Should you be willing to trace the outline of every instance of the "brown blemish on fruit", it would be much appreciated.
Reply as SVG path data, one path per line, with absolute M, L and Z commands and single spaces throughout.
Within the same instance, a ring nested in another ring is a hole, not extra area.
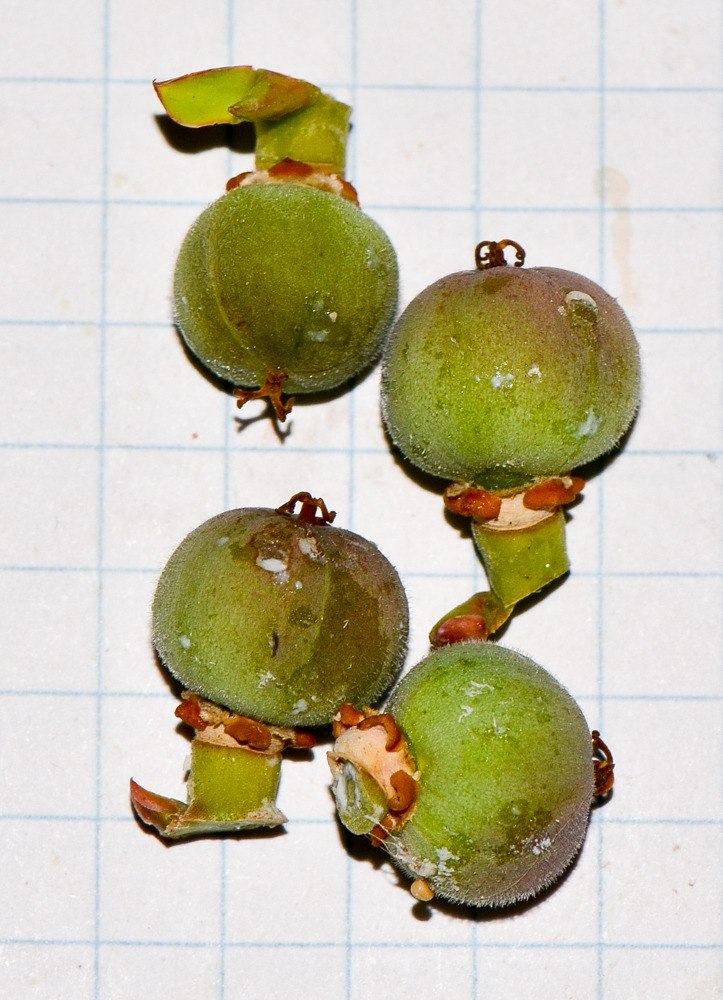
M 250 400 L 263 397 L 269 398 L 281 423 L 285 422 L 287 414 L 291 411 L 296 397 L 291 397 L 284 403 L 282 399 L 281 387 L 288 377 L 286 373 L 278 368 L 269 368 L 265 381 L 261 387 L 255 390 L 246 390 L 239 388 L 234 389 L 233 395 L 237 400 L 237 407 L 240 408 Z
M 276 513 L 294 515 L 296 503 L 301 503 L 301 509 L 297 516 L 299 520 L 309 524 L 322 525 L 333 523 L 337 512 L 328 510 L 322 498 L 312 498 L 311 494 L 305 491 L 297 493 L 288 501 L 276 509 Z M 319 509 L 320 515 L 315 514 Z
M 383 714 L 373 715 L 363 719 L 357 724 L 357 728 L 362 731 L 367 730 L 375 726 L 381 726 L 385 729 L 387 736 L 385 750 L 392 751 L 398 747 L 402 738 L 401 733 L 393 718 L 390 714 L 385 713 Z
M 585 486 L 585 481 L 578 477 L 553 478 L 537 484 L 525 492 L 523 498 L 524 506 L 532 510 L 539 510 L 571 503 Z
M 591 734 L 592 740 L 594 775 L 594 797 L 600 797 L 606 795 L 611 791 L 614 783 L 614 763 L 612 754 L 610 750 L 601 738 L 599 731 L 595 730 Z
M 487 519 L 496 518 L 499 514 L 502 502 L 500 497 L 484 489 L 461 483 L 452 483 L 445 491 L 443 497 L 445 507 L 453 513 L 469 517 L 473 516 L 479 519 Z
M 523 248 L 517 243 L 511 240 L 504 240 L 500 242 L 488 241 L 481 241 L 475 249 L 475 261 L 477 269 L 482 270 L 508 265 L 503 251 L 508 247 L 515 248 L 516 255 L 515 267 L 522 267 L 526 256 Z M 481 252 L 486 247 L 486 253 Z
M 434 633 L 432 644 L 435 648 L 464 641 L 487 641 L 489 630 L 483 616 L 475 614 L 468 614 L 448 619 L 441 624 Z

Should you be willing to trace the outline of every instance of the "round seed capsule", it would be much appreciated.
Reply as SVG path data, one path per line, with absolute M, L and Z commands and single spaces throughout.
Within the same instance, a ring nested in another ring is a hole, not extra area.
M 337 387 L 365 368 L 377 357 L 396 308 L 398 277 L 395 253 L 384 231 L 349 200 L 334 193 L 298 183 L 269 182 L 236 187 L 205 210 L 187 234 L 178 258 L 175 277 L 176 320 L 191 351 L 213 372 L 239 386 L 263 386 L 271 370 L 283 372 L 283 393 L 310 393 Z
M 332 516 L 313 517 L 314 503 L 308 494 L 301 494 L 301 515 L 293 516 L 294 501 L 277 510 L 252 508 L 229 511 L 212 518 L 188 535 L 171 557 L 159 581 L 153 608 L 153 640 L 164 663 L 188 690 L 243 715 L 282 727 L 329 724 L 342 701 L 360 706 L 375 701 L 388 689 L 400 670 L 406 643 L 408 615 L 404 591 L 394 568 L 370 541 L 325 522 Z
M 630 425 L 639 402 L 640 370 L 636 339 L 622 308 L 601 287 L 579 274 L 555 268 L 504 267 L 504 258 L 494 266 L 448 275 L 419 294 L 400 317 L 386 345 L 383 364 L 383 407 L 385 420 L 393 440 L 410 461 L 431 474 L 452 480 L 472 482 L 494 491 L 516 490 L 542 476 L 557 476 L 586 463 L 611 449 Z
M 584 840 L 595 784 L 591 735 L 576 701 L 550 674 L 521 654 L 484 642 L 464 642 L 435 651 L 398 682 L 385 709 L 400 729 L 406 745 L 384 753 L 379 739 L 373 744 L 367 731 L 351 728 L 341 734 L 330 756 L 337 804 L 342 821 L 382 844 L 405 872 L 443 898 L 470 905 L 505 905 L 529 898 L 554 881 L 572 861 Z M 418 784 L 404 796 L 401 814 L 389 788 L 389 773 L 402 788 L 399 771 Z

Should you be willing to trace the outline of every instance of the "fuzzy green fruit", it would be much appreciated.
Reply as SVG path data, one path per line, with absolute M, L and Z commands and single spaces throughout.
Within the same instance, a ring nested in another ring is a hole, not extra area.
M 271 510 L 253 508 L 228 511 L 207 521 L 188 536 L 171 557 L 159 581 L 153 608 L 153 640 L 164 663 L 187 689 L 243 715 L 277 726 L 303 726 L 327 724 L 343 701 L 359 705 L 376 701 L 398 675 L 405 650 L 408 616 L 406 599 L 396 571 L 373 544 L 349 531 Z
M 560 269 L 495 266 L 487 269 L 455 273 L 439 280 L 416 297 L 401 316 L 386 345 L 383 364 L 383 407 L 385 422 L 396 445 L 416 465 L 435 476 L 476 483 L 492 490 L 516 489 L 542 476 L 556 476 L 586 463 L 611 449 L 630 425 L 639 402 L 640 370 L 637 343 L 624 311 L 601 287 L 580 275 Z
M 206 209 L 188 232 L 178 258 L 175 277 L 176 320 L 191 351 L 217 375 L 240 386 L 262 386 L 270 370 L 281 370 L 286 376 L 283 393 L 309 393 L 338 387 L 371 363 L 378 354 L 396 309 L 398 277 L 394 250 L 382 229 L 348 200 L 336 194 L 295 183 L 270 182 L 237 187 Z
M 395 688 L 385 708 L 405 737 L 410 761 L 408 772 L 418 783 L 417 797 L 407 795 L 401 817 L 376 800 L 367 786 L 386 766 L 365 747 L 357 751 L 352 729 L 342 734 L 329 757 L 336 768 L 335 792 L 342 822 L 348 814 L 356 831 L 377 835 L 398 865 L 409 875 L 424 880 L 434 893 L 452 901 L 473 905 L 506 905 L 532 896 L 555 880 L 575 857 L 583 841 L 595 788 L 591 736 L 582 713 L 570 694 L 548 673 L 523 655 L 489 643 L 467 642 L 437 650 L 405 676 Z M 370 740 L 368 729 L 356 738 L 357 745 Z M 405 765 L 392 763 L 386 771 Z

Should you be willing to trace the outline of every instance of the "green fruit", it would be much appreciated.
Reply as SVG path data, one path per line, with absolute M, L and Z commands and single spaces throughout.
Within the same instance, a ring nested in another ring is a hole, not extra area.
M 285 372 L 284 393 L 307 393 L 334 388 L 358 373 L 376 359 L 396 309 L 398 277 L 395 253 L 384 231 L 352 203 L 339 195 L 301 184 L 276 182 L 236 187 L 205 210 L 188 233 L 180 251 L 175 274 L 175 305 L 177 322 L 189 347 L 210 370 L 239 386 L 263 385 L 271 369 Z
M 622 309 L 601 287 L 580 275 L 560 269 L 493 266 L 486 269 L 456 273 L 441 279 L 418 295 L 400 317 L 386 345 L 383 363 L 383 412 L 393 442 L 416 465 L 437 477 L 476 483 L 495 492 L 519 488 L 541 476 L 556 476 L 590 461 L 612 448 L 629 426 L 638 407 L 640 383 L 639 356 L 634 334 Z
M 360 705 L 375 701 L 390 686 L 400 670 L 405 649 L 408 617 L 406 598 L 396 571 L 373 544 L 348 531 L 267 509 L 248 508 L 219 514 L 192 532 L 171 556 L 158 585 L 153 608 L 153 640 L 164 663 L 187 689 L 243 715 L 279 726 L 313 726 L 330 722 L 342 701 Z
M 401 816 L 369 792 L 369 782 L 384 771 L 384 763 L 368 749 L 355 749 L 354 729 L 342 733 L 330 756 L 336 770 L 335 791 L 341 819 L 356 831 L 377 835 L 398 865 L 409 875 L 424 880 L 434 893 L 456 902 L 472 905 L 505 905 L 531 897 L 555 880 L 573 860 L 584 838 L 595 785 L 591 736 L 581 711 L 569 693 L 545 670 L 516 652 L 483 642 L 465 642 L 436 651 L 407 674 L 393 691 L 386 708 L 406 740 L 411 762 L 407 770 L 418 782 L 415 806 L 408 797 Z M 357 736 L 368 740 L 368 731 Z

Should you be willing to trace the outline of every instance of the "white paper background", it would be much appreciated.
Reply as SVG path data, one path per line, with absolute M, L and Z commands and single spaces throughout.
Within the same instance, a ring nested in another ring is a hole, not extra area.
M 3 0 L 0 51 L 0 592 L 2 740 L 0 744 L 0 994 L 9 1000 L 134 1000 L 152 996 L 225 1000 L 276 994 L 288 998 L 534 1000 L 705 1000 L 722 996 L 723 938 L 721 672 L 723 311 L 723 38 L 718 0 L 263 0 L 63 0 Z M 400 254 L 403 305 L 433 279 L 471 265 L 476 240 L 514 238 L 527 247 L 529 264 L 569 267 L 602 282 L 626 307 L 639 335 L 645 368 L 644 405 L 623 453 L 590 481 L 567 529 L 573 572 L 563 585 L 514 619 L 502 640 L 541 661 L 569 687 L 615 752 L 618 778 L 612 802 L 595 812 L 579 863 L 545 899 L 510 913 L 416 906 L 383 857 L 340 835 L 333 818 L 322 746 L 313 763 L 286 764 L 279 803 L 290 818 L 286 833 L 165 845 L 139 827 L 128 808 L 128 779 L 181 798 L 185 743 L 175 730 L 174 701 L 149 646 L 149 607 L 158 573 L 180 538 L 204 519 L 230 506 L 275 506 L 306 488 L 338 510 L 338 522 L 375 540 L 402 573 L 412 605 L 411 665 L 426 652 L 426 632 L 439 615 L 484 585 L 472 544 L 444 520 L 438 486 L 413 475 L 391 456 L 379 424 L 377 375 L 324 405 L 297 405 L 283 445 L 266 419 L 240 425 L 232 402 L 187 360 L 172 325 L 169 292 L 175 253 L 191 220 L 252 157 L 230 152 L 223 134 L 175 149 L 162 132 L 150 80 L 233 62 L 263 66 L 309 79 L 355 106 L 349 172 L 365 209 L 385 227 Z

